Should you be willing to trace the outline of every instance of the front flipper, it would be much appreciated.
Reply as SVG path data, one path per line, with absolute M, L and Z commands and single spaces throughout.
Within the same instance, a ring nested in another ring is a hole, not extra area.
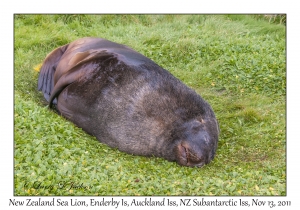
M 53 89 L 49 100 L 49 101 L 50 108 L 56 98 L 61 92 L 64 88 L 86 75 L 89 74 L 96 69 L 99 68 L 99 65 L 105 65 L 105 63 L 109 60 L 113 59 L 117 59 L 115 55 L 113 53 L 109 53 L 105 50 L 102 51 L 93 51 L 93 53 L 89 54 L 85 54 L 85 55 L 88 55 L 84 60 L 79 62 L 73 67 L 69 70 L 60 76 Z M 84 54 L 84 52 L 78 55 L 80 56 L 84 55 Z

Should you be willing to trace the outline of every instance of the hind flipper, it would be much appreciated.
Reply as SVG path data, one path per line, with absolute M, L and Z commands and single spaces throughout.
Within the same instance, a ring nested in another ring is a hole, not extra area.
M 62 46 L 54 50 L 49 54 L 47 56 L 43 63 L 39 76 L 38 83 L 38 90 L 43 92 L 45 98 L 49 103 L 51 93 L 53 89 L 54 85 L 54 74 L 56 70 L 57 65 L 59 62 L 62 56 L 68 47 L 69 44 Z M 56 100 L 52 102 L 56 105 Z

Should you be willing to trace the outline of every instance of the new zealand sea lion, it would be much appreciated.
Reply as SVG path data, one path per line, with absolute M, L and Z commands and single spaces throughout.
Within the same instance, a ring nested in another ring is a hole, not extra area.
M 167 71 L 148 58 L 126 46 L 99 38 L 83 38 L 58 48 L 51 52 L 46 58 L 41 69 L 38 81 L 38 90 L 42 91 L 45 98 L 49 103 L 50 107 L 54 104 L 59 113 L 90 134 L 95 136 L 101 142 L 130 154 L 146 156 L 155 156 L 164 158 L 170 161 L 177 161 L 179 165 L 200 167 L 208 163 L 214 158 L 217 147 L 219 131 L 217 120 L 211 106 L 194 91 L 185 85 Z

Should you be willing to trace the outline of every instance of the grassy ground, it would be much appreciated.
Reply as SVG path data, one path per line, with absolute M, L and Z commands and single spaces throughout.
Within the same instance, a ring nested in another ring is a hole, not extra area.
M 14 117 L 14 146 L 15 171 L 14 175 L 15 195 L 286 195 L 286 113 L 285 106 L 286 82 L 285 25 L 275 21 L 270 21 L 262 16 L 243 15 L 109 15 L 15 15 L 15 36 L 14 55 L 15 61 L 14 84 L 15 94 Z M 41 63 L 47 54 L 55 48 L 85 36 L 101 37 L 130 46 L 155 61 L 195 90 L 212 105 L 220 124 L 221 132 L 217 154 L 213 162 L 202 168 L 194 168 L 182 167 L 173 162 L 158 158 L 149 158 L 129 155 L 100 143 L 96 139 L 48 109 L 42 96 L 37 90 L 37 72 L 33 69 Z

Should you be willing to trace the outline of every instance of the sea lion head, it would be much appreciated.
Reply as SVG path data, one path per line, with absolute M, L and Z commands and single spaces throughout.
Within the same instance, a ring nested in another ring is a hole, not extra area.
M 213 119 L 203 119 L 197 120 L 197 119 L 184 123 L 178 131 L 178 139 L 176 142 L 174 150 L 175 150 L 175 156 L 177 163 L 184 166 L 195 167 L 201 167 L 208 163 L 212 161 L 215 155 L 217 147 L 219 130 L 217 121 L 214 117 Z

